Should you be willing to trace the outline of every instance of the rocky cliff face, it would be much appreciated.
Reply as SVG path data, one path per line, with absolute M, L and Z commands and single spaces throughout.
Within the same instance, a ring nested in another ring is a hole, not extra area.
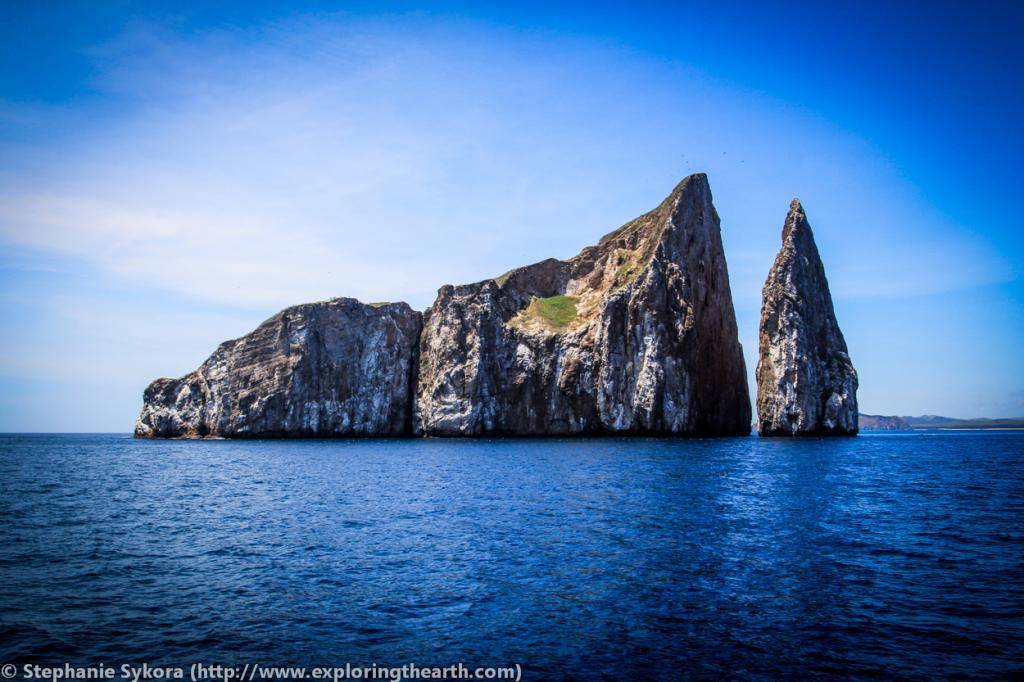
M 501 277 L 469 285 L 441 287 L 435 304 L 425 313 L 414 420 L 416 432 L 427 435 L 466 436 L 489 434 L 543 435 L 600 433 L 747 434 L 750 428 L 750 409 L 742 351 L 738 337 L 719 223 L 705 175 L 688 176 L 657 208 L 614 231 L 569 261 L 548 260 L 512 271 Z
M 245 337 L 222 344 L 198 370 L 180 379 L 159 379 L 147 387 L 135 434 L 140 437 L 409 435 L 466 436 L 493 434 L 528 435 L 626 433 L 649 434 L 748 434 L 750 427 L 750 407 L 719 223 L 705 175 L 688 176 L 656 209 L 626 224 L 568 261 L 549 259 L 476 284 L 442 287 L 435 303 L 423 317 L 403 303 L 369 307 L 349 298 L 293 307 L 278 314 Z
M 260 436 L 303 437 L 359 435 L 399 436 L 411 433 L 412 396 L 417 345 L 421 329 L 421 315 L 403 303 L 369 306 L 352 299 L 340 298 L 324 302 L 296 306 L 282 311 L 242 338 L 223 343 L 199 369 L 180 379 L 157 379 L 144 392 L 144 405 L 135 427 L 136 437 L 256 437 Z
M 856 395 L 858 380 L 835 316 L 828 284 L 811 229 L 799 200 L 794 199 L 784 225 L 781 249 L 771 269 L 763 289 L 763 302 L 760 320 L 757 411 L 759 432 L 763 436 L 814 434 L 855 434 L 859 427 Z

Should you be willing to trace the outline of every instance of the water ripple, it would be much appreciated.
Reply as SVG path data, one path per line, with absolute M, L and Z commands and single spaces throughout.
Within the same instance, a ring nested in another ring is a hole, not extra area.
M 146 442 L 115 436 L 0 436 L 0 662 L 47 664 L 146 661 L 154 665 L 186 665 L 195 661 L 289 664 L 382 663 L 502 665 L 518 661 L 529 679 L 568 678 L 1011 677 L 1024 671 L 1024 434 L 1000 433 L 876 436 L 834 440 L 500 440 L 462 441 Z

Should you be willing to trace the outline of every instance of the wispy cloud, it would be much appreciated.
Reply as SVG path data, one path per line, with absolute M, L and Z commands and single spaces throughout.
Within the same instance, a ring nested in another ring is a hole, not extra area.
M 14 226 L 4 233 L 10 244 L 41 250 L 50 250 L 81 259 L 132 282 L 214 302 L 226 302 L 251 306 L 283 305 L 337 293 L 340 280 L 348 282 L 350 295 L 373 298 L 383 280 L 390 287 L 406 291 L 414 290 L 421 278 L 430 274 L 382 257 L 375 262 L 357 260 L 315 229 L 297 229 L 284 233 L 276 219 L 240 209 L 235 212 L 212 210 L 190 212 L 173 207 L 161 208 L 151 200 L 138 202 L 130 198 L 109 200 L 67 195 L 12 198 L 0 211 L 5 225 Z

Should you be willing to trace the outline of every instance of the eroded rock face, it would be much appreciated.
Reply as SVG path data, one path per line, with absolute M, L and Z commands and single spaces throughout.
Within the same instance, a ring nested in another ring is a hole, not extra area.
M 794 199 L 784 225 L 781 247 L 763 288 L 763 304 L 760 318 L 757 409 L 759 434 L 765 436 L 819 434 L 826 435 L 852 435 L 858 432 L 857 388 L 858 380 L 835 316 L 827 279 L 811 230 L 799 200 Z
M 144 405 L 135 427 L 136 437 L 308 437 L 362 435 L 400 436 L 411 433 L 412 396 L 416 355 L 422 316 L 403 302 L 373 306 L 352 299 L 342 298 L 292 307 L 273 316 L 248 335 L 222 344 L 199 369 L 180 379 L 157 379 L 144 392 Z
M 628 223 L 569 261 L 546 260 L 476 284 L 442 287 L 434 305 L 425 313 L 414 420 L 417 433 L 440 436 L 468 436 L 490 434 L 539 435 L 605 433 L 706 434 L 747 434 L 750 429 L 750 406 L 719 223 L 705 174 L 688 176 L 656 209 Z

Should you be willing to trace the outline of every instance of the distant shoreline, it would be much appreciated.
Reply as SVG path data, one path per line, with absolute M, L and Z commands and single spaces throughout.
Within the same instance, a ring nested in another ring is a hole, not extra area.
M 934 429 L 923 429 L 917 428 L 911 429 L 914 431 L 939 430 L 948 431 L 1015 431 L 1024 430 L 1024 426 L 1013 426 L 1007 427 L 1002 426 L 998 427 L 938 427 Z
M 923 430 L 1017 430 L 1024 429 L 1024 418 L 988 418 L 982 417 L 966 419 L 932 415 L 916 416 L 876 415 L 861 413 L 859 419 L 860 431 L 900 431 Z

